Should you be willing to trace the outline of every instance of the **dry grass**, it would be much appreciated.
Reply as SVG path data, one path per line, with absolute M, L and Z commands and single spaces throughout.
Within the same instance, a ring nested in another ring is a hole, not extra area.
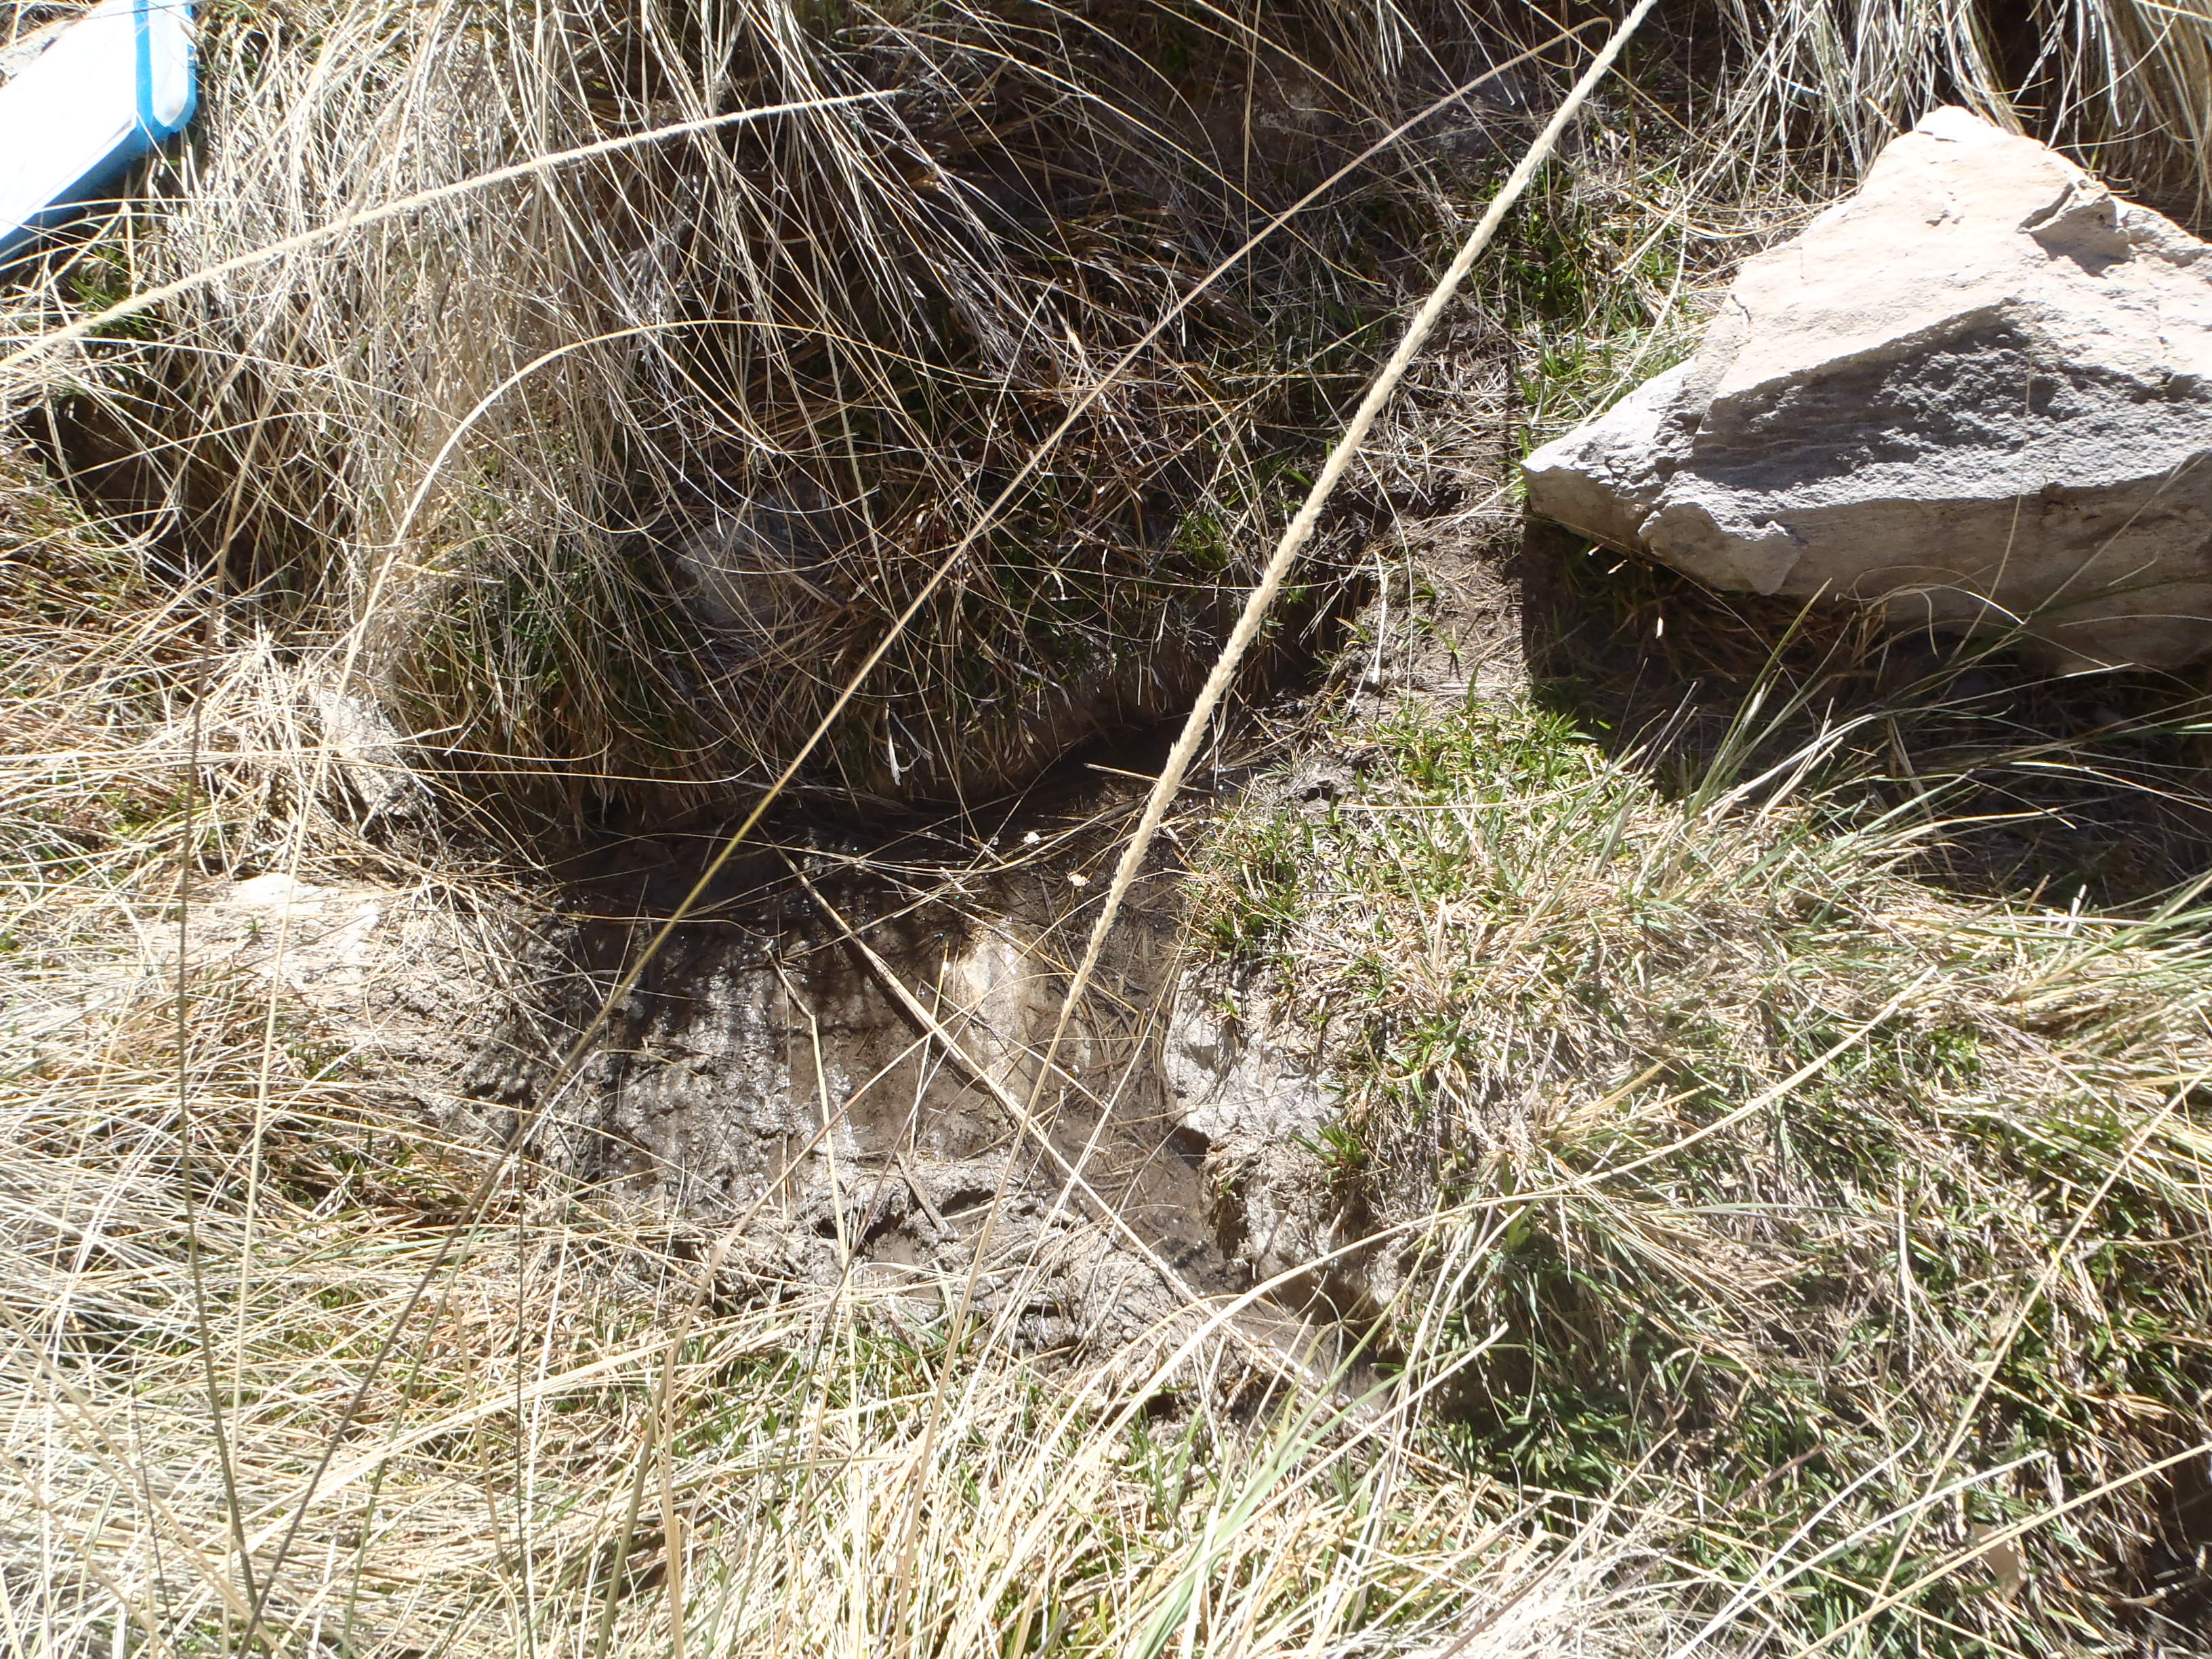
M 950 1304 L 746 1275 L 696 1305 L 709 1237 L 580 1194 L 553 1175 L 441 1139 L 400 1079 L 383 1079 L 336 1029 L 235 957 L 174 975 L 179 863 L 333 874 L 381 857 L 304 790 L 325 738 L 248 642 L 205 679 L 131 550 L 75 517 L 21 465 L 13 476 L 6 677 L 24 717 L 8 743 L 7 1018 L 0 1054 L 0 1130 L 10 1148 L 0 1208 L 0 1608 L 13 1652 L 336 1650 L 352 1654 L 916 1651 L 1304 1652 L 1371 1640 L 1431 1644 L 1481 1620 L 1480 1653 L 1626 1652 L 1669 1614 L 1625 1569 L 1643 1558 L 1633 1522 L 1552 1514 L 1496 1483 L 1437 1470 L 1414 1445 L 1410 1413 L 1344 1408 L 1255 1373 L 1217 1335 L 1075 1367 L 1018 1357 L 989 1329 L 949 1352 Z
M 1992 4 L 1981 0 L 1725 0 L 1729 50 L 1741 55 L 1734 117 L 1749 156 L 1793 149 L 1817 164 L 1822 149 L 1840 139 L 1843 161 L 1855 173 L 1891 137 L 1936 103 L 1966 102 L 2000 124 L 2065 147 L 2107 178 L 2191 217 L 2212 204 L 2212 167 L 2205 143 L 2212 127 L 2212 13 L 2198 0 L 2034 0 Z
M 2184 909 L 2150 925 L 1947 900 L 1899 866 L 1925 845 L 1918 819 L 1855 822 L 1850 796 L 1772 786 L 1671 800 L 1549 716 L 1399 714 L 1374 732 L 1359 796 L 1331 813 L 1232 824 L 1202 916 L 1297 965 L 1290 995 L 1332 1019 L 1349 1112 L 1317 1152 L 1342 1192 L 1414 1223 L 1381 1392 L 1358 1410 L 1272 1379 L 1219 1340 L 1066 1364 L 1018 1354 L 987 1324 L 951 1352 L 946 1302 L 745 1278 L 690 1312 L 708 1239 L 514 1166 L 483 1193 L 484 1150 L 441 1143 L 406 1098 L 261 979 L 210 965 L 179 991 L 140 953 L 137 929 L 173 927 L 179 850 L 275 862 L 299 830 L 308 873 L 384 854 L 301 805 L 321 728 L 279 717 L 278 678 L 212 678 L 191 834 L 181 820 L 192 654 L 160 627 L 159 584 L 19 472 L 11 605 L 50 625 L 11 635 L 7 672 L 33 716 L 11 744 L 4 1123 L 5 1606 L 11 1646 L 27 1654 L 325 1648 L 356 1653 L 969 1652 L 1643 1654 L 1835 1645 L 1888 1593 L 1872 1650 L 2073 1652 L 2132 1639 L 2114 1592 L 2188 1587 L 2158 1463 L 2203 1439 L 2206 1122 L 2182 1081 L 2212 1069 L 2201 918 Z M 245 742 L 224 708 L 264 711 Z
M 492 24 L 468 6 L 216 8 L 206 20 L 204 109 L 194 145 L 155 179 L 157 202 L 36 270 L 40 306 L 10 307 L 17 332 L 81 318 L 126 295 L 418 197 L 420 207 L 239 269 L 112 331 L 97 352 L 12 370 L 15 407 L 46 398 L 52 443 L 108 509 L 271 619 L 293 649 L 323 648 L 418 742 L 417 761 L 574 827 L 598 814 L 726 807 L 775 774 L 858 662 L 1045 434 L 1197 276 L 1359 146 L 1549 30 L 1533 18 L 1440 0 L 1354 28 L 1332 9 L 1286 6 L 1255 19 L 1155 0 L 1060 13 L 1012 4 L 806 15 L 770 5 L 710 16 L 658 1 L 617 16 L 538 2 Z M 1195 685 L 1240 578 L 1364 369 L 1371 329 L 1405 294 L 1578 50 L 1560 46 L 1440 112 L 1304 212 L 1133 362 L 1066 435 L 880 665 L 805 784 L 852 802 L 971 791 L 1019 778 L 1101 727 L 1170 709 Z M 1741 205 L 1863 160 L 1892 125 L 1951 94 L 2042 126 L 2163 187 L 2188 172 L 2202 86 L 2203 25 L 2185 9 L 2108 3 L 1984 21 L 1978 8 L 1736 7 L 1717 68 L 1698 36 L 1645 52 L 1642 105 L 1608 112 L 1580 165 L 1609 173 L 1626 139 L 1652 215 L 1711 253 L 1766 226 Z M 1610 249 L 1568 213 L 1532 246 L 1519 300 L 1608 252 L 1643 265 L 1650 306 L 1668 307 L 1692 250 L 1665 234 Z M 1612 330 L 1539 341 L 1538 390 L 1607 356 Z M 544 157 L 627 138 L 629 148 L 555 166 Z
M 1334 1033 L 1348 1115 L 1314 1156 L 1328 1181 L 1421 1241 L 1386 1292 L 1389 1375 L 1361 1408 L 1259 1370 L 1229 1341 L 1048 1364 L 938 1306 L 846 1288 L 702 1283 L 710 1240 L 428 1129 L 410 1096 L 262 978 L 218 964 L 161 975 L 192 883 L 258 870 L 373 875 L 467 896 L 486 873 L 451 845 L 471 800 L 578 819 L 603 795 L 662 815 L 757 784 L 1036 440 L 1243 230 L 1521 33 L 1455 10 L 1222 15 L 1202 7 L 585 12 L 519 8 L 208 7 L 204 126 L 147 212 L 120 216 L 27 274 L 5 324 L 17 339 L 331 219 L 599 140 L 776 103 L 808 107 L 468 191 L 216 282 L 7 383 L 18 436 L 78 470 L 70 500 L 10 453 L 0 545 L 0 1621 L 17 1652 L 1440 1654 L 2192 1650 L 2188 1474 L 2205 1437 L 2204 919 L 2185 903 L 2151 921 L 1946 896 L 1907 867 L 1941 830 L 1797 775 L 1678 798 L 1530 711 L 1401 718 L 1375 732 L 1362 803 L 1231 823 L 1201 918 Z M 1551 70 L 1447 122 L 1311 215 L 1103 398 L 875 683 L 811 787 L 849 800 L 1020 774 L 1097 719 L 1170 705 L 1368 337 Z M 1753 69 L 1723 133 L 1764 166 L 1776 137 L 1863 140 L 1861 90 L 1894 114 L 1964 62 L 1979 87 L 2008 75 L 1959 12 L 1937 30 L 1799 7 L 1739 24 Z M 1577 349 L 1577 329 L 1663 321 L 1686 264 L 1561 197 L 1521 242 L 1537 421 L 1567 418 L 1650 356 Z M 2054 100 L 2085 141 L 2125 132 L 2149 178 L 2205 86 L 2193 18 L 2112 3 L 2049 15 Z M 1701 212 L 1724 143 L 1629 168 L 1657 223 Z M 347 675 L 451 781 L 438 830 Z M 1626 310 L 1535 280 L 1612 249 L 1634 268 Z M 1705 227 L 1755 234 L 1739 192 Z
M 49 323 L 355 214 L 568 149 L 768 106 L 785 114 L 657 140 L 453 195 L 194 289 L 105 345 L 54 404 L 80 481 L 230 591 L 251 593 L 302 642 L 334 641 L 435 763 L 574 817 L 592 795 L 668 811 L 731 801 L 775 772 L 856 663 L 1046 433 L 1197 276 L 1370 139 L 1518 48 L 1507 33 L 1446 0 L 1376 37 L 1325 9 L 1279 8 L 1258 26 L 1201 6 L 1128 3 L 1075 15 L 1017 5 L 805 16 L 776 4 L 710 14 L 654 3 L 619 15 L 538 3 L 498 19 L 454 3 L 382 12 L 325 4 L 210 15 L 197 143 L 161 184 L 158 211 L 119 222 L 44 273 Z M 1246 545 L 1281 511 L 1276 475 L 1346 392 L 1362 333 L 1520 122 L 1519 100 L 1545 71 L 1530 67 L 1438 116 L 1306 211 L 1134 361 L 1059 445 L 877 675 L 810 781 L 864 799 L 1024 778 L 1081 736 L 1187 696 Z
M 1548 1528 L 1486 1483 L 1407 1474 L 1389 1434 L 1354 1433 L 1282 1400 L 1227 1418 L 1194 1377 L 1190 1415 L 1153 1438 L 1092 1381 L 1035 1371 L 999 1353 L 946 1355 L 942 1320 L 863 1297 L 805 1294 L 695 1320 L 676 1353 L 666 1335 L 695 1269 L 659 1241 L 554 1202 L 494 1217 L 439 1269 L 441 1231 L 416 1219 L 434 1184 L 382 1203 L 362 1163 L 320 1188 L 270 1135 L 255 1195 L 237 1168 L 183 1169 L 168 1092 L 174 1061 L 150 1033 L 142 1056 L 154 1097 L 128 1117 L 112 1060 L 94 1081 L 108 1132 L 88 1154 L 65 1073 L 41 1094 L 54 1120 L 10 1102 L 9 1133 L 46 1156 L 9 1209 L 10 1644 L 24 1654 L 131 1650 L 550 1653 L 1100 1650 L 1291 1653 L 1390 1626 L 1415 1641 L 1502 1608 L 1486 1652 L 1537 1652 L 1611 1602 L 1632 1627 L 1640 1610 L 1607 1582 L 1625 1547 L 1604 1531 Z M 328 1152 L 372 1129 L 281 1077 L 270 1109 Z M 428 1275 L 433 1290 L 406 1343 L 341 1424 L 387 1329 Z M 199 1072 L 203 1113 L 225 1083 L 242 1120 L 258 1066 L 248 1043 L 236 1077 Z M 243 1123 L 201 1121 L 202 1147 L 246 1144 Z M 929 1424 L 941 1372 L 953 1392 L 943 1422 Z M 188 1181 L 196 1252 L 180 1254 Z

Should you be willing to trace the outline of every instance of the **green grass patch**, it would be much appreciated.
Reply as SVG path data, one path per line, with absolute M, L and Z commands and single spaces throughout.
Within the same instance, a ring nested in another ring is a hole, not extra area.
M 1408 705 L 1344 739 L 1358 760 L 1358 786 L 1333 803 L 1255 805 L 1225 823 L 1200 875 L 1200 931 L 1319 1042 L 1342 1093 L 1319 1161 L 1346 1212 L 1428 1224 L 1397 1261 L 1399 1340 L 1417 1353 L 1443 1308 L 1468 1354 L 1439 1443 L 1458 1467 L 1598 1502 L 1629 1487 L 1680 1521 L 1682 1559 L 1718 1585 L 1774 1554 L 1750 1607 L 1794 1641 L 1812 1642 L 1863 1615 L 1870 1652 L 2075 1652 L 2139 1635 L 2154 1563 L 2177 1547 L 2166 1480 L 2127 1477 L 2212 1436 L 2212 1279 L 2205 1250 L 2212 961 L 2201 910 L 2130 921 L 2018 903 L 1966 904 L 1906 873 L 1933 829 L 1924 817 L 1853 807 L 1844 787 L 1664 788 L 1555 711 L 1479 703 L 1443 713 Z M 1986 1529 L 2027 1516 L 2017 1573 L 1960 1561 Z M 1932 1573 L 1933 1586 L 1878 1613 L 1886 1591 Z

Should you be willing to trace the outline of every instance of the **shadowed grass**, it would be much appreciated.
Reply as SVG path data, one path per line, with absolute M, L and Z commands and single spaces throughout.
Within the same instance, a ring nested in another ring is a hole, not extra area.
M 1888 139 L 1938 103 L 1966 102 L 2000 125 L 2063 147 L 2131 192 L 2149 194 L 2187 216 L 2208 206 L 2207 85 L 2212 85 L 2212 14 L 2192 0 L 1939 0 L 1929 5 L 1909 0 L 1727 0 L 1722 8 L 1727 52 L 1739 58 L 1733 116 L 1747 155 L 1792 149 L 1810 158 L 1832 143 L 1853 170 L 1862 169 Z
M 1447 1 L 1377 35 L 1311 7 L 1250 20 L 1179 3 L 709 11 L 659 2 L 612 14 L 545 1 L 493 19 L 471 6 L 210 11 L 196 143 L 155 179 L 160 204 L 44 268 L 48 321 L 387 203 L 426 195 L 423 207 L 181 294 L 52 389 L 58 442 L 79 483 L 224 591 L 249 594 L 302 645 L 349 639 L 366 689 L 421 738 L 421 759 L 573 821 L 599 800 L 667 814 L 740 799 L 778 768 L 853 667 L 1037 442 L 1169 305 L 1253 231 L 1387 130 L 1521 49 L 1514 33 Z M 1137 360 L 1066 437 L 887 661 L 808 782 L 852 801 L 994 787 L 1031 775 L 1076 741 L 1187 696 L 1249 550 L 1284 512 L 1283 458 L 1323 435 L 1380 320 L 1551 70 L 1540 61 L 1446 107 L 1297 218 Z M 457 183 L 540 156 L 763 107 L 782 114 L 633 145 L 455 195 Z

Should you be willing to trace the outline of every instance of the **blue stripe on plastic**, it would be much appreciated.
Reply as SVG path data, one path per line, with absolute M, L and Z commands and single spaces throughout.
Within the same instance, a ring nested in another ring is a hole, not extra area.
M 143 141 L 149 143 L 159 136 L 152 107 L 152 76 L 151 33 L 148 0 L 134 0 L 133 8 L 136 106 L 140 131 Z

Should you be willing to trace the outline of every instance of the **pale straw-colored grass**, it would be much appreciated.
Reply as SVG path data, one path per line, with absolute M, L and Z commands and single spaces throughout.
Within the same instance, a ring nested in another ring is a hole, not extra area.
M 1865 820 L 1802 789 L 1674 799 L 1526 717 L 1392 732 L 1370 820 L 1233 825 L 1206 915 L 1233 950 L 1295 945 L 1304 987 L 1356 981 L 1373 1018 L 1339 1053 L 1354 1114 L 1323 1156 L 1422 1194 L 1387 1381 L 1356 1405 L 1183 1320 L 1133 1353 L 1045 1361 L 927 1298 L 699 1277 L 714 1241 L 428 1128 L 406 1093 L 253 974 L 148 958 L 199 882 L 251 869 L 348 872 L 464 894 L 481 875 L 419 817 L 380 821 L 327 700 L 341 664 L 487 797 L 684 802 L 661 785 L 758 778 L 1016 459 L 1220 247 L 1161 251 L 1158 213 L 1052 196 L 1019 235 L 991 223 L 945 137 L 987 129 L 1039 178 L 1081 141 L 1109 150 L 1091 185 L 1190 148 L 1146 55 L 1267 62 L 1268 94 L 1371 131 L 1462 65 L 1403 14 L 1303 13 L 1280 39 L 1200 9 L 1198 39 L 1101 39 L 982 10 L 810 20 L 791 11 L 593 13 L 429 7 L 209 14 L 207 125 L 151 212 L 47 270 L 7 321 L 18 343 L 126 295 L 418 194 L 435 203 L 209 282 L 95 345 L 25 360 L 0 392 L 86 489 L 70 505 L 26 463 L 6 478 L 0 1061 L 0 1639 L 23 1653 L 1508 1655 L 1838 1650 L 1871 1629 L 1954 1651 L 2066 1651 L 2200 1435 L 2204 957 L 2186 904 L 2148 926 L 2021 902 L 1978 911 L 1912 878 L 1923 819 Z M 1097 409 L 1014 542 L 953 586 L 823 776 L 872 789 L 951 732 L 1011 753 L 1054 678 L 1161 641 L 1109 604 L 1168 558 L 1124 518 L 1161 475 L 1219 522 L 1175 553 L 1228 581 L 1279 509 L 1254 418 L 1318 431 L 1284 389 L 1364 368 L 1357 331 L 1395 297 L 1358 274 L 1342 216 L 1315 220 L 1184 355 L 1148 356 Z M 1859 145 L 1952 79 L 1993 88 L 2002 68 L 1958 11 L 1869 20 L 1808 5 L 1743 15 L 1729 131 L 1753 160 L 1815 138 Z M 2204 91 L 2194 15 L 2115 3 L 2053 22 L 2053 80 L 2082 140 L 2124 135 L 2148 178 Z M 663 545 L 684 520 L 781 501 L 744 557 L 770 595 L 713 657 Z M 1201 157 L 1207 227 L 1313 182 L 1296 122 L 1256 142 L 1270 179 Z M 793 106 L 773 121 L 538 167 L 551 154 L 750 107 Z M 2027 1391 L 2062 1423 L 2024 1463 L 1973 1437 Z M 1437 210 L 1449 173 L 1413 161 L 1401 200 Z M 842 524 L 819 560 L 791 540 L 812 514 Z M 925 108 L 910 121 L 866 99 L 890 81 Z M 497 193 L 447 187 L 520 164 Z

